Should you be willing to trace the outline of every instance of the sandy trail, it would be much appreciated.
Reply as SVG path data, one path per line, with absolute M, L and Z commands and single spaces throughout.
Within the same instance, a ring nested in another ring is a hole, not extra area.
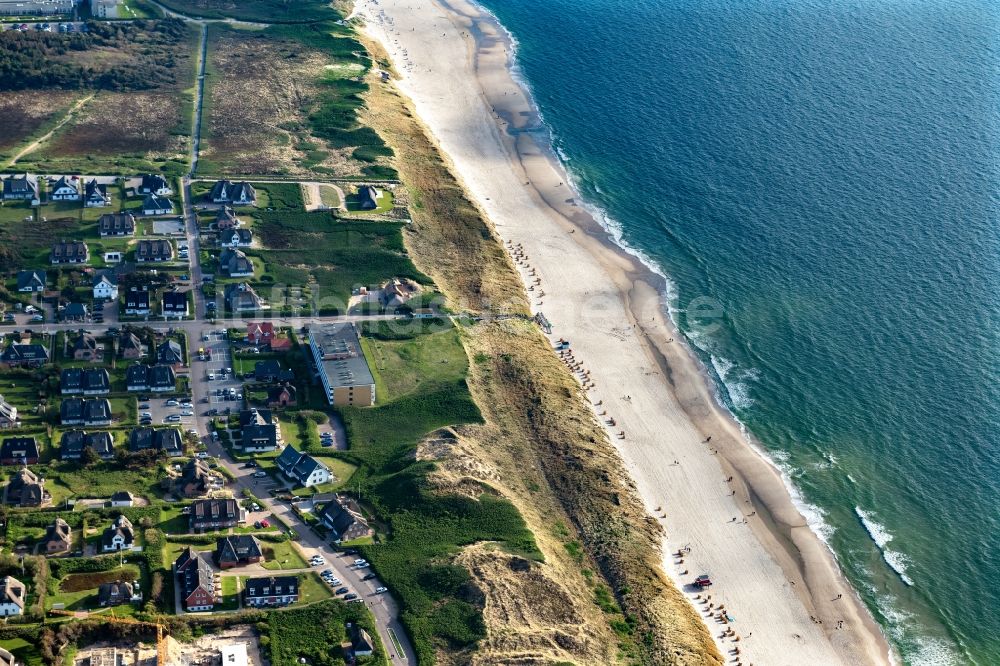
M 704 374 L 663 314 L 662 279 L 608 242 L 607 234 L 578 203 L 565 174 L 528 130 L 540 122 L 523 90 L 510 78 L 508 40 L 490 16 L 463 0 L 364 0 L 357 6 L 371 36 L 380 41 L 395 62 L 401 91 L 409 96 L 466 187 L 488 216 L 517 263 L 535 310 L 543 312 L 553 324 L 553 337 L 571 340 L 574 364 L 601 421 L 615 420 L 609 431 L 650 512 L 666 527 L 663 568 L 700 611 L 728 663 L 785 664 L 880 664 L 889 662 L 888 646 L 870 616 L 841 575 L 831 555 L 794 506 L 778 472 L 752 449 L 736 424 L 714 401 Z M 689 586 L 696 574 L 708 571 L 715 582 L 709 601 Z M 713 619 L 720 603 L 736 621 L 728 625 Z M 669 555 L 685 547 L 692 549 L 682 560 Z M 720 634 L 731 626 L 739 640 Z
M 5 166 L 9 168 L 17 163 L 20 159 L 36 150 L 47 141 L 60 129 L 69 122 L 80 109 L 94 98 L 95 94 L 90 94 L 75 102 L 60 121 L 47 133 L 33 141 L 22 149 L 9 160 Z

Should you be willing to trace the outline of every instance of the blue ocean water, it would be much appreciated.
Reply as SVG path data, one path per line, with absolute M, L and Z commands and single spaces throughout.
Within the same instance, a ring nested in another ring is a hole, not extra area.
M 676 320 L 717 375 L 722 399 L 758 438 L 800 492 L 803 506 L 907 664 L 1000 663 L 1000 279 L 1000 112 L 1000 4 L 978 0 L 545 0 L 484 0 L 518 42 L 518 64 L 583 195 L 619 226 L 624 239 L 659 266 L 676 288 Z M 686 310 L 703 299 L 720 305 L 725 316 L 714 331 Z

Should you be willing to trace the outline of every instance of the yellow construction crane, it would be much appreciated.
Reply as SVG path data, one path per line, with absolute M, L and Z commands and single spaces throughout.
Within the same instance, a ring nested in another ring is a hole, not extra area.
M 157 666 L 166 666 L 166 645 L 164 639 L 164 629 L 162 624 L 158 622 L 150 622 L 140 621 L 130 617 L 117 617 L 112 609 L 110 615 L 107 619 L 112 623 L 135 624 L 147 627 L 155 627 L 157 635 Z

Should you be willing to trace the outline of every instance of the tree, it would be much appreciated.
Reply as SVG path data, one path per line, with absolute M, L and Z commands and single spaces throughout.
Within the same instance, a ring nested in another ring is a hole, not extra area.
M 100 462 L 100 458 L 94 450 L 93 448 L 88 446 L 83 449 L 81 456 L 81 462 L 86 467 L 90 467 Z

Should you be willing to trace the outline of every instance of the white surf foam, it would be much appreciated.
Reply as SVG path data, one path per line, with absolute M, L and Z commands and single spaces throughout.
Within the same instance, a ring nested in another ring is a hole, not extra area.
M 906 574 L 908 562 L 904 554 L 892 550 L 887 546 L 894 538 L 887 528 L 876 521 L 871 514 L 856 506 L 855 512 L 864 527 L 880 551 L 884 560 L 891 569 L 897 573 L 904 583 L 910 586 L 914 585 L 913 580 Z

